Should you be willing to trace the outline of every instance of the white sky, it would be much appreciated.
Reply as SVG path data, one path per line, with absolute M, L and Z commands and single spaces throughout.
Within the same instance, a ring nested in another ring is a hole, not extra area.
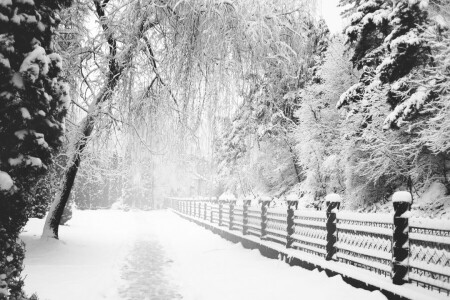
M 337 6 L 339 0 L 319 0 L 318 5 L 318 14 L 322 16 L 325 20 L 332 34 L 333 33 L 339 33 L 343 30 L 344 22 L 340 15 L 340 10 Z

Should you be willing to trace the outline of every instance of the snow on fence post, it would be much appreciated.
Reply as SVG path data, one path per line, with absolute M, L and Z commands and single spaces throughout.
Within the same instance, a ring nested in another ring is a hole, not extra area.
M 297 209 L 298 205 L 298 197 L 296 194 L 292 193 L 286 197 L 287 205 L 287 223 L 286 248 L 291 248 L 293 244 L 294 240 L 293 237 L 292 237 L 295 231 L 294 214 L 294 210 Z
M 260 198 L 261 206 L 261 233 L 260 237 L 261 239 L 265 239 L 267 234 L 268 216 L 268 208 L 271 201 L 271 198 L 268 196 L 264 196 Z
M 243 201 L 243 235 L 247 235 L 248 233 L 248 209 L 251 204 L 251 202 L 253 198 L 250 196 L 246 196 Z
M 236 204 L 237 199 L 236 198 L 233 193 L 228 195 L 229 207 L 229 230 L 231 230 L 233 229 L 234 217 L 234 208 Z
M 410 193 L 406 191 L 399 191 L 394 193 L 392 199 L 394 208 L 393 229 L 392 258 L 392 283 L 399 285 L 409 281 L 408 275 L 409 267 L 409 226 L 410 208 L 412 200 L 412 197 Z
M 337 219 L 336 215 L 339 208 L 341 202 L 341 198 L 338 194 L 332 193 L 333 194 L 328 194 L 325 198 L 326 203 L 327 207 L 326 214 L 327 220 L 326 224 L 327 234 L 326 255 L 325 260 L 331 260 L 335 259 L 336 250 L 337 232 Z

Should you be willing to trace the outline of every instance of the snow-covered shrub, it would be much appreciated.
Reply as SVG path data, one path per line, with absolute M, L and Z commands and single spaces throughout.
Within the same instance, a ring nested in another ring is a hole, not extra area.
M 38 179 L 46 172 L 51 161 L 52 152 L 60 145 L 64 126 L 63 119 L 66 113 L 66 104 L 69 99 L 67 86 L 62 83 L 58 77 L 60 70 L 58 64 L 53 64 L 49 57 L 52 34 L 58 23 L 57 13 L 62 6 L 71 4 L 69 0 L 37 1 L 0 1 L 0 156 L 0 276 L 2 276 L 0 299 L 23 299 L 21 274 L 23 256 L 23 247 L 18 241 L 18 234 L 27 221 L 30 209 L 30 199 Z

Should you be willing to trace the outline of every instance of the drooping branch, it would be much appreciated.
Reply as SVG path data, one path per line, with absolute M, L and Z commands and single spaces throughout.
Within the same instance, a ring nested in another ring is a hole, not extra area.
M 124 71 L 124 67 L 130 63 L 134 47 L 127 48 L 126 52 L 121 55 L 127 60 L 119 63 L 117 59 L 118 55 L 117 50 L 117 40 L 109 26 L 105 10 L 108 0 L 101 1 L 94 0 L 97 15 L 100 21 L 109 49 L 108 73 L 106 76 L 106 81 L 103 87 L 90 105 L 86 116 L 82 121 L 79 128 L 79 132 L 73 144 L 72 155 L 68 163 L 68 167 L 65 172 L 61 183 L 60 190 L 50 208 L 43 231 L 42 237 L 58 239 L 58 231 L 60 222 L 64 209 L 67 204 L 82 158 L 82 154 L 87 145 L 94 128 L 98 116 L 97 112 L 101 104 L 111 99 L 114 92 Z M 146 22 L 146 18 L 142 17 L 137 34 L 137 40 L 141 39 L 144 35 L 144 31 L 152 27 L 151 25 L 145 27 Z

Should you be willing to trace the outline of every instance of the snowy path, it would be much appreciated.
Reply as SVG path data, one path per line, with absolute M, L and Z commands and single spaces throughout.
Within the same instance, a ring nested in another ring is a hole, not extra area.
M 41 220 L 32 220 L 23 236 L 27 244 L 28 254 L 26 261 L 26 290 L 37 292 L 41 300 L 78 299 L 144 300 L 149 299 L 221 300 L 310 299 L 387 299 L 380 293 L 356 289 L 344 283 L 338 275 L 330 279 L 324 274 L 317 271 L 308 271 L 298 267 L 291 267 L 279 261 L 262 257 L 257 250 L 246 250 L 241 245 L 231 243 L 210 232 L 167 211 L 141 212 L 93 211 L 89 212 L 77 211 L 69 227 L 64 227 L 61 235 L 64 242 L 59 241 L 50 243 L 38 240 L 34 235 Z M 93 225 L 102 221 L 102 225 Z

